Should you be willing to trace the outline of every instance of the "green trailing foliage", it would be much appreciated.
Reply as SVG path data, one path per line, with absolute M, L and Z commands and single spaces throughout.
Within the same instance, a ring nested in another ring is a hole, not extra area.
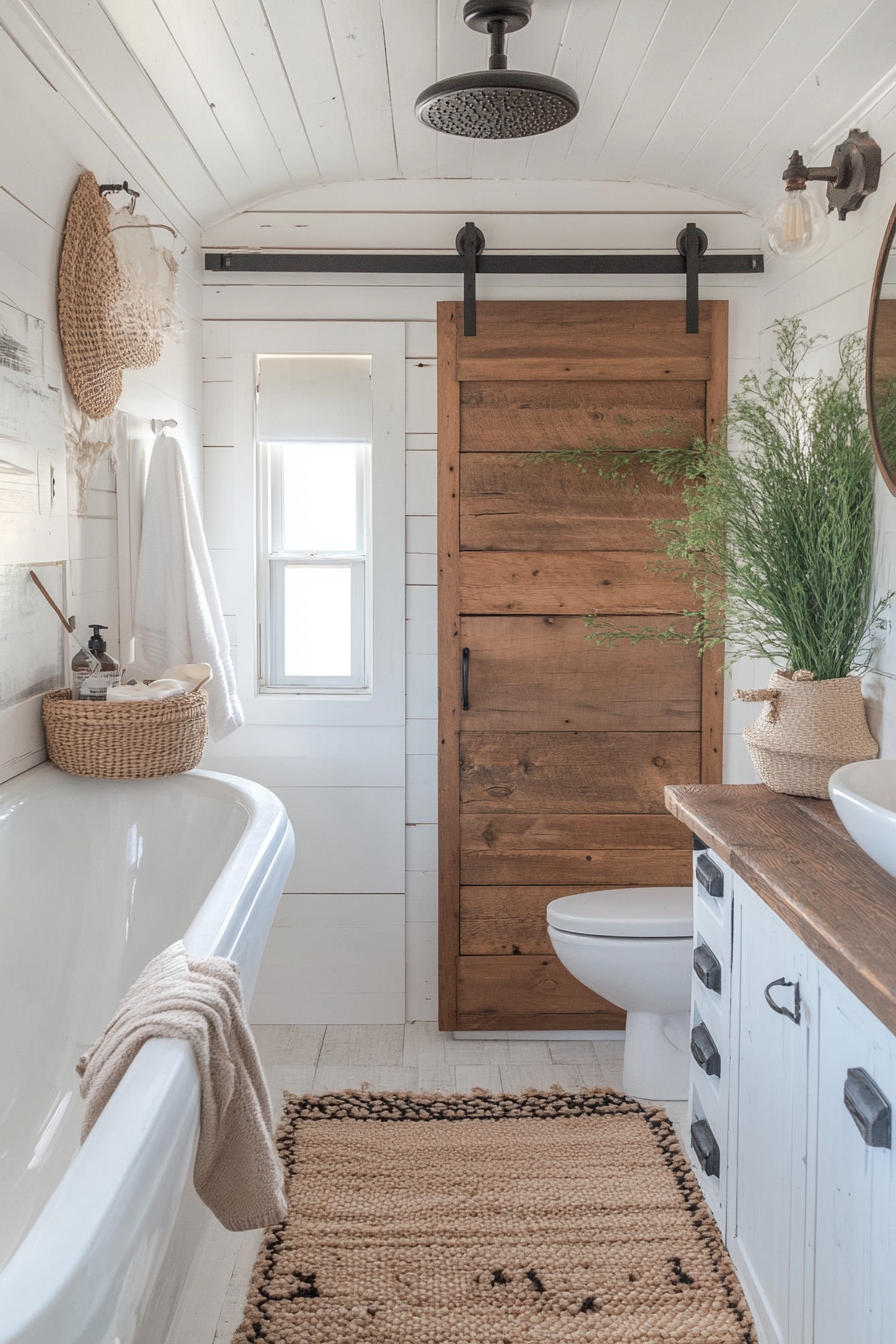
M 890 378 L 882 388 L 878 384 L 875 389 L 875 410 L 878 432 L 878 437 L 886 463 L 892 473 L 896 468 L 896 380 Z
M 633 450 L 615 449 L 591 440 L 588 448 L 535 453 L 528 461 L 558 460 L 633 489 L 633 474 L 645 467 L 665 486 L 681 485 L 684 517 L 654 521 L 664 554 L 655 567 L 692 586 L 691 628 L 609 624 L 597 615 L 586 617 L 592 639 L 600 646 L 654 639 L 695 644 L 701 654 L 725 643 L 729 664 L 744 655 L 767 658 L 780 668 L 812 670 L 817 681 L 865 672 L 888 623 L 885 614 L 894 593 L 872 600 L 874 454 L 863 401 L 864 345 L 858 336 L 841 341 L 837 375 L 801 373 L 805 358 L 824 337 L 810 338 L 798 318 L 776 322 L 778 365 L 763 380 L 754 372 L 743 377 L 717 436 L 681 447 L 647 445 Z M 737 451 L 726 451 L 726 438 L 737 440 Z

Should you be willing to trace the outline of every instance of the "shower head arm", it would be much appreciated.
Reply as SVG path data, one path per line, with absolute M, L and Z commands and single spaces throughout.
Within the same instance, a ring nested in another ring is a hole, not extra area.
M 508 66 L 508 58 L 506 52 L 506 40 L 509 29 L 507 21 L 503 19 L 497 19 L 487 25 L 490 38 L 490 54 L 488 66 L 489 70 L 506 70 Z

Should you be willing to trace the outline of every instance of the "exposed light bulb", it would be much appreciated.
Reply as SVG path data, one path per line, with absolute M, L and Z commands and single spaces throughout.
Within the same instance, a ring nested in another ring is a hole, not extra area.
M 808 256 L 818 251 L 828 238 L 829 227 L 827 214 L 810 190 L 787 190 L 776 206 L 768 237 L 769 245 L 776 254 L 784 256 Z

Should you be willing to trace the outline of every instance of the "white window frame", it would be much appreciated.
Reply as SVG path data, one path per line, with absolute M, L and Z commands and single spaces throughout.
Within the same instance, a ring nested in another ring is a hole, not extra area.
M 227 343 L 218 338 L 217 348 L 229 348 L 232 379 L 233 468 L 228 527 L 222 548 L 212 547 L 224 611 L 235 615 L 237 684 L 247 723 L 274 727 L 312 725 L 324 726 L 405 725 L 405 325 L 399 322 L 289 321 L 231 321 Z M 371 355 L 372 411 L 368 562 L 370 567 L 366 687 L 350 691 L 321 688 L 266 690 L 262 684 L 261 603 L 257 574 L 260 541 L 261 455 L 256 438 L 257 359 L 260 355 Z M 211 501 L 220 487 L 206 479 L 206 497 Z M 214 459 L 212 448 L 206 454 L 206 472 Z
M 372 444 L 356 442 L 357 482 L 357 512 L 360 547 L 356 552 L 294 552 L 284 549 L 282 534 L 282 453 L 285 442 L 259 443 L 260 505 L 258 572 L 260 625 L 260 694 L 328 691 L 339 694 L 369 691 L 373 569 L 369 553 L 371 538 L 370 507 L 372 458 Z M 284 669 L 283 583 L 285 569 L 290 565 L 350 567 L 352 596 L 351 625 L 352 671 L 348 676 L 288 676 Z M 321 451 L 326 452 L 326 443 L 320 442 Z

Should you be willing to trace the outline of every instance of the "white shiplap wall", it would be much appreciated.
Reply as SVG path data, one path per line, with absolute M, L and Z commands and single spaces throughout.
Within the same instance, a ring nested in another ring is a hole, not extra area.
M 837 341 L 850 333 L 866 333 L 872 281 L 878 254 L 896 198 L 896 96 L 892 92 L 869 108 L 862 124 L 882 145 L 884 158 L 879 190 L 843 223 L 831 216 L 830 237 L 823 250 L 807 263 L 772 258 L 769 262 L 762 308 L 762 359 L 766 365 L 775 353 L 771 322 L 781 316 L 800 316 L 812 335 L 823 335 L 828 339 L 813 356 L 815 366 L 832 372 L 837 364 Z M 882 757 L 896 757 L 896 627 L 888 633 L 864 686 L 871 730 L 880 743 Z M 876 480 L 876 548 L 875 587 L 879 595 L 896 589 L 896 500 L 877 473 Z M 829 162 L 832 144 L 817 145 L 811 162 Z
M 407 394 L 406 510 L 407 628 L 406 815 L 383 823 L 378 839 L 391 854 L 399 826 L 404 832 L 403 896 L 378 894 L 385 858 L 370 853 L 349 887 L 340 876 L 356 821 L 346 802 L 354 794 L 388 793 L 390 784 L 373 780 L 360 762 L 345 794 L 309 777 L 309 788 L 299 796 L 278 787 L 267 760 L 255 755 L 246 728 L 209 752 L 208 763 L 239 752 L 242 769 L 281 791 L 300 830 L 308 831 L 309 817 L 331 837 L 331 858 L 312 876 L 301 876 L 301 851 L 262 970 L 255 1001 L 266 1021 L 320 1022 L 392 1021 L 403 990 L 408 1020 L 436 1018 L 436 711 L 436 301 L 459 298 L 458 282 L 435 284 L 424 276 L 209 275 L 205 292 L 207 375 L 207 454 L 216 453 L 223 418 L 231 424 L 230 391 L 215 386 L 226 373 L 226 341 L 240 322 L 273 319 L 393 321 L 405 323 Z M 694 194 L 641 184 L 427 183 L 378 182 L 319 189 L 290 197 L 283 210 L 251 212 L 208 231 L 203 240 L 209 248 L 294 246 L 297 232 L 313 246 L 342 246 L 357 250 L 445 248 L 466 218 L 476 218 L 494 250 L 536 249 L 549 239 L 558 250 L 631 248 L 667 251 L 688 218 L 706 228 L 714 249 L 757 250 L 759 222 Z M 478 282 L 481 299 L 566 299 L 681 298 L 682 282 L 671 276 L 646 285 L 636 277 L 612 277 L 592 284 L 580 277 L 486 277 Z M 730 300 L 730 377 L 732 384 L 759 361 L 760 280 L 743 277 L 716 277 L 702 281 L 702 295 Z M 737 734 L 725 739 L 732 779 L 754 779 Z M 210 532 L 215 530 L 216 472 L 206 460 L 206 519 Z
M 0 299 L 45 322 L 46 375 L 51 385 L 63 387 L 56 307 L 57 274 L 63 227 L 70 197 L 80 172 L 90 168 L 101 182 L 126 179 L 143 192 L 140 203 L 151 219 L 172 222 L 180 234 L 174 247 L 181 270 L 180 306 L 184 329 L 179 344 L 167 343 L 160 364 L 139 374 L 127 373 L 119 409 L 143 418 L 177 418 L 178 432 L 191 463 L 197 487 L 202 487 L 199 423 L 201 390 L 200 267 L 197 226 L 167 198 L 164 188 L 128 136 L 86 92 L 76 72 L 62 54 L 49 49 L 27 25 L 14 25 L 16 16 L 0 6 L 0 69 L 2 73 L 4 132 L 0 140 Z M 88 619 L 108 625 L 109 650 L 117 656 L 119 613 L 115 476 L 105 462 L 96 474 L 89 494 L 87 518 L 74 517 L 77 499 L 70 473 L 69 494 L 70 519 L 68 556 L 68 608 L 82 631 Z M 0 716 L 0 778 L 9 777 L 44 759 L 39 701 L 29 701 Z M 21 564 L 34 559 L 22 553 Z

